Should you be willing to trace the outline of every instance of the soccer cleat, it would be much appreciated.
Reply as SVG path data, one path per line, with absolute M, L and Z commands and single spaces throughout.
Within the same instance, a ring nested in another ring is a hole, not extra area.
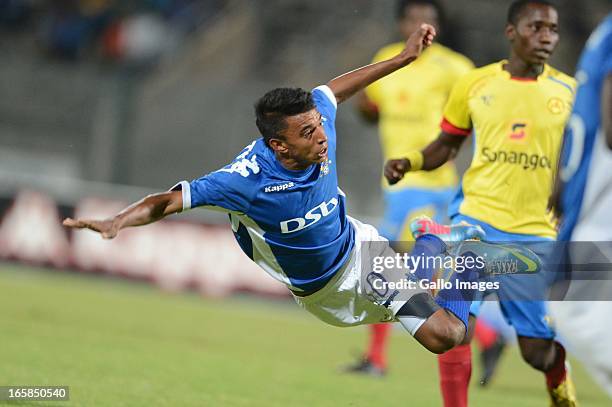
M 491 243 L 483 241 L 486 235 L 483 229 L 478 225 L 472 225 L 464 222 L 450 226 L 438 224 L 428 217 L 422 216 L 411 221 L 411 231 L 415 239 L 428 234 L 437 237 L 446 243 L 447 253 L 457 258 L 473 258 L 474 267 L 470 266 L 471 270 L 477 272 L 482 276 L 495 275 L 522 274 L 536 274 L 542 269 L 542 262 L 539 256 L 525 246 L 514 244 Z
M 476 225 L 472 225 L 464 222 L 453 225 L 443 225 L 435 222 L 430 218 L 426 216 L 421 216 L 412 220 L 410 226 L 412 234 L 415 239 L 427 234 L 433 235 L 445 242 L 458 242 L 466 240 L 484 240 L 486 235 L 482 227 Z
M 566 376 L 565 380 L 554 389 L 548 389 L 551 401 L 550 406 L 553 407 L 577 407 L 578 405 L 575 387 L 570 375 L 569 363 L 566 362 Z
M 487 386 L 490 382 L 496 370 L 498 363 L 503 352 L 506 347 L 506 343 L 504 339 L 499 335 L 494 344 L 489 347 L 485 349 L 480 353 L 480 357 L 482 368 L 482 375 L 479 384 L 483 387 Z
M 372 363 L 366 356 L 353 365 L 349 365 L 342 370 L 346 373 L 366 375 L 381 378 L 386 375 L 386 369 L 377 366 L 373 363 Z
M 476 266 L 471 269 L 477 271 L 481 276 L 486 275 L 534 274 L 539 272 L 542 268 L 542 262 L 538 255 L 526 247 L 520 245 L 512 244 L 491 243 L 480 241 L 464 241 L 449 249 L 449 253 L 456 257 L 471 258 L 475 259 Z

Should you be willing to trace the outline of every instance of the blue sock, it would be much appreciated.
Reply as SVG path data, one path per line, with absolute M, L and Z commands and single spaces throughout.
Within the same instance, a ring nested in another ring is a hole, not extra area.
M 412 258 L 422 256 L 423 258 L 434 257 L 445 252 L 446 246 L 444 242 L 436 236 L 430 235 L 424 235 L 416 239 L 414 247 L 411 253 Z M 430 267 L 425 267 L 421 266 L 415 271 L 414 275 L 420 280 L 426 279 L 431 281 L 432 278 L 437 269 Z M 422 264 L 428 265 L 425 263 L 421 263 Z
M 437 295 L 434 301 L 441 307 L 449 311 L 462 321 L 467 331 L 468 323 L 469 312 L 471 304 L 471 301 L 459 300 L 448 300 Z
M 457 282 L 471 282 L 478 281 L 479 277 L 479 273 L 477 271 L 467 270 L 467 269 L 462 272 L 454 272 L 448 280 L 453 285 L 449 288 L 440 290 L 435 298 L 436 303 L 445 309 L 451 312 L 460 319 L 467 328 L 468 324 L 469 310 L 476 291 L 470 288 L 457 288 Z
M 440 290 L 435 298 L 436 303 L 445 309 L 451 312 L 455 315 L 463 322 L 467 330 L 469 311 L 475 291 L 470 289 L 457 288 L 456 281 L 478 281 L 478 272 L 469 270 L 465 270 L 462 272 L 454 272 L 448 281 L 452 284 L 451 288 Z M 424 235 L 416 240 L 411 256 L 434 257 L 446 252 L 446 245 L 442 240 L 435 236 L 431 235 Z M 432 267 L 421 267 L 415 271 L 415 276 L 419 279 L 426 279 L 432 281 L 434 274 L 439 269 Z M 428 264 L 426 262 L 420 264 Z

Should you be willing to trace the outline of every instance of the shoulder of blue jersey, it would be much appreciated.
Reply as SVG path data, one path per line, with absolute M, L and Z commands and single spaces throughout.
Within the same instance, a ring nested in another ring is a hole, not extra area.
M 244 148 L 241 152 L 232 162 L 216 171 L 218 173 L 235 174 L 235 180 L 250 180 L 254 181 L 260 177 L 262 171 L 263 155 L 263 148 L 267 148 L 262 138 L 254 141 Z

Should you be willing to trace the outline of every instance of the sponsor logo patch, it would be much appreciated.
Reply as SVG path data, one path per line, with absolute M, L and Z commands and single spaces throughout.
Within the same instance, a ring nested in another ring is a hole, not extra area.
M 300 217 L 287 220 L 280 222 L 280 228 L 282 233 L 284 234 L 296 232 L 311 226 L 330 214 L 335 210 L 338 205 L 338 199 L 335 197 L 328 202 L 323 202 L 307 212 L 304 217 Z
M 535 170 L 539 168 L 544 169 L 552 169 L 550 158 L 546 156 L 537 154 L 529 154 L 522 152 L 499 150 L 493 150 L 487 147 L 483 147 L 481 151 L 484 161 L 492 163 L 498 163 L 496 162 L 511 164 L 520 166 L 524 170 Z
M 280 192 L 287 190 L 295 186 L 296 185 L 292 182 L 289 182 L 281 184 L 267 186 L 263 189 L 265 193 Z

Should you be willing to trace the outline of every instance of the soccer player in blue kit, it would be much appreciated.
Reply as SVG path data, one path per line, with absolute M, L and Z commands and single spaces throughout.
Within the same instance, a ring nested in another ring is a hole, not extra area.
M 612 326 L 601 321 L 609 320 L 612 310 L 612 280 L 609 273 L 599 278 L 588 277 L 589 273 L 572 266 L 599 262 L 612 264 L 612 218 L 609 211 L 612 206 L 612 179 L 609 172 L 612 167 L 612 11 L 599 25 L 591 35 L 580 58 L 576 75 L 579 84 L 572 114 L 567 127 L 555 190 L 550 204 L 561 221 L 559 240 L 565 242 L 574 242 L 564 247 L 569 257 L 566 261 L 570 268 L 572 278 L 563 301 L 551 302 L 550 307 L 558 332 L 566 339 L 574 354 L 612 398 L 612 349 L 609 345 L 612 340 Z
M 376 290 L 361 277 L 371 274 L 373 264 L 362 261 L 362 255 L 393 257 L 395 253 L 373 227 L 362 223 L 346 215 L 345 194 L 338 188 L 336 160 L 336 136 L 335 121 L 337 105 L 373 82 L 411 63 L 434 39 L 435 29 L 425 23 L 407 40 L 404 50 L 392 58 L 348 72 L 309 92 L 301 89 L 277 88 L 265 94 L 255 105 L 257 126 L 263 137 L 252 142 L 228 165 L 191 182 L 182 181 L 169 191 L 148 196 L 107 220 L 65 219 L 63 225 L 74 228 L 86 228 L 98 232 L 105 238 L 113 238 L 122 228 L 148 224 L 169 215 L 200 206 L 216 207 L 229 214 L 232 229 L 241 248 L 247 256 L 272 276 L 286 285 L 301 306 L 329 325 L 342 326 L 398 321 L 427 349 L 435 353 L 445 352 L 463 340 L 470 306 L 469 293 L 454 287 L 442 290 L 434 301 L 428 289 L 418 287 L 400 296 L 396 290 Z M 484 237 L 481 229 L 468 225 L 458 225 L 437 236 L 426 234 L 417 240 L 413 254 L 434 256 L 446 252 L 457 241 Z M 490 246 L 490 250 L 497 250 L 501 257 L 516 260 L 512 252 Z M 473 280 L 474 273 L 455 273 L 457 279 Z

